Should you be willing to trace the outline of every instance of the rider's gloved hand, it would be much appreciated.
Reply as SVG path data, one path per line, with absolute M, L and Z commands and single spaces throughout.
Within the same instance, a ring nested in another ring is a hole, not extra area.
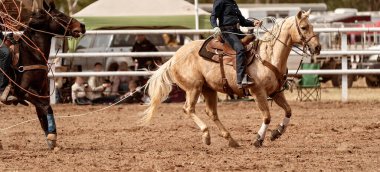
M 253 22 L 253 26 L 256 27 L 260 27 L 262 25 L 263 21 L 259 20 L 256 20 Z
M 214 32 L 214 36 L 217 36 L 221 34 L 221 29 L 219 27 L 215 27 L 213 30 Z

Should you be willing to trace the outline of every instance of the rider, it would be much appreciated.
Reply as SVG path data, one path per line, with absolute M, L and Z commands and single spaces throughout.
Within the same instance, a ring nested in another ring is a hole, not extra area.
M 0 101 L 6 104 L 9 104 L 18 101 L 16 97 L 11 95 L 8 95 L 10 90 L 10 87 L 6 87 L 9 85 L 9 80 L 7 76 L 2 72 L 5 72 L 8 76 L 12 76 L 11 72 L 12 72 L 11 68 L 11 64 L 10 51 L 9 49 L 3 40 L 6 39 L 3 34 L 1 28 L 0 31 L 0 41 L 1 45 L 0 50 L 0 69 L 1 67 L 2 71 L 0 71 Z
M 236 58 L 237 82 L 238 88 L 243 88 L 244 86 L 253 84 L 249 79 L 245 72 L 246 68 L 245 59 L 245 49 L 243 45 L 240 40 L 243 36 L 240 34 L 244 34 L 240 30 L 240 26 L 248 27 L 261 26 L 262 22 L 258 20 L 253 21 L 245 19 L 241 13 L 239 9 L 235 0 L 214 0 L 213 8 L 210 19 L 212 27 L 213 27 L 216 34 L 217 35 L 221 33 L 223 38 L 237 53 Z M 219 24 L 217 21 L 218 18 Z

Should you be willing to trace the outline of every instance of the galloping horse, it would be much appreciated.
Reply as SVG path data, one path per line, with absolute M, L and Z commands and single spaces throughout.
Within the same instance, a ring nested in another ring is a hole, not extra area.
M 206 60 L 198 55 L 198 52 L 205 41 L 200 40 L 189 43 L 180 48 L 171 59 L 159 68 L 148 81 L 148 92 L 151 97 L 151 102 L 142 119 L 143 124 L 149 122 L 156 111 L 157 107 L 169 94 L 174 83 L 186 91 L 186 101 L 183 110 L 201 128 L 203 141 L 207 145 L 211 144 L 210 133 L 208 126 L 195 114 L 195 106 L 199 96 L 203 94 L 206 104 L 206 113 L 214 122 L 221 132 L 222 137 L 228 140 L 229 146 L 234 147 L 240 146 L 232 137 L 218 118 L 217 107 L 217 92 L 224 92 L 219 64 Z M 267 33 L 263 36 L 272 39 L 266 42 L 262 41 L 259 45 L 259 57 L 255 57 L 254 62 L 247 66 L 247 72 L 254 81 L 254 84 L 247 89 L 254 95 L 258 108 L 261 112 L 263 122 L 256 139 L 254 143 L 255 147 L 261 147 L 263 143 L 267 128 L 271 120 L 267 98 L 270 94 L 274 100 L 285 112 L 285 117 L 280 125 L 272 134 L 271 141 L 279 138 L 284 132 L 290 120 L 291 114 L 291 109 L 283 93 L 278 92 L 283 83 L 280 83 L 278 75 L 282 76 L 286 74 L 287 70 L 287 60 L 293 45 L 298 44 L 303 45 L 308 48 L 311 54 L 319 54 L 321 49 L 318 37 L 314 33 L 313 28 L 308 19 L 310 12 L 301 11 L 295 16 L 284 19 L 282 23 L 275 25 L 272 29 L 273 34 Z M 233 66 L 224 66 L 228 83 L 236 83 L 236 72 L 233 68 Z M 243 95 L 243 91 L 238 89 L 237 85 L 230 85 L 235 94 Z M 270 63 L 273 69 L 270 69 L 265 63 Z
M 20 100 L 24 99 L 30 102 L 35 106 L 38 117 L 46 136 L 49 148 L 52 149 L 56 146 L 57 134 L 53 111 L 50 105 L 49 94 L 48 70 L 47 61 L 49 56 L 51 44 L 51 38 L 55 35 L 79 37 L 81 33 L 85 33 L 85 26 L 75 19 L 70 17 L 59 11 L 55 8 L 55 4 L 53 0 L 48 3 L 44 2 L 43 7 L 39 7 L 41 11 L 33 13 L 28 24 L 28 26 L 19 40 L 20 58 L 17 65 L 18 69 L 16 72 L 16 82 L 19 87 L 15 87 L 14 93 Z

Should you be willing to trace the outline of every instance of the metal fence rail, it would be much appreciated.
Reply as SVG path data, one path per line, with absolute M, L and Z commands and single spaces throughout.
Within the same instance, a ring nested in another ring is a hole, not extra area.
M 56 55 L 50 55 L 51 58 L 57 57 L 64 58 L 86 58 L 107 57 L 168 57 L 172 56 L 176 53 L 174 52 L 104 52 L 100 53 L 59 53 Z M 367 50 L 369 51 L 321 51 L 320 57 L 337 56 L 342 56 L 361 55 L 373 55 L 380 54 L 380 50 L 376 51 L 372 50 Z M 290 55 L 298 55 L 294 52 L 291 52 Z M 299 51 L 298 51 L 296 52 L 303 53 Z
M 297 74 L 313 74 L 324 75 L 329 74 L 338 75 L 342 75 L 342 102 L 348 101 L 348 80 L 347 76 L 353 74 L 380 74 L 379 69 L 369 70 L 348 70 L 348 56 L 357 55 L 371 55 L 380 54 L 380 50 L 376 51 L 348 51 L 347 34 L 354 32 L 361 32 L 366 34 L 372 32 L 376 34 L 380 31 L 380 27 L 373 27 L 369 28 L 315 28 L 314 31 L 318 33 L 329 33 L 336 32 L 341 34 L 341 51 L 322 51 L 320 56 L 341 56 L 342 64 L 342 70 L 300 70 Z M 108 52 L 106 53 L 76 53 L 58 54 L 57 57 L 66 58 L 81 58 L 104 57 L 168 57 L 173 56 L 174 52 L 145 52 L 141 53 L 123 52 Z M 114 34 L 165 34 L 163 33 L 172 34 L 185 34 L 189 35 L 212 34 L 214 30 L 210 30 L 204 29 L 206 30 L 99 30 L 89 31 L 85 34 L 91 35 Z M 60 77 L 89 76 L 106 76 L 129 75 L 133 76 L 140 75 L 150 76 L 152 72 L 145 71 L 139 72 L 129 71 L 127 72 L 77 72 L 55 73 L 55 76 Z M 290 70 L 288 74 L 295 74 L 296 70 Z M 290 55 L 297 55 L 293 51 Z M 54 103 L 53 97 L 50 102 Z M 51 55 L 51 57 L 56 57 L 55 55 Z M 52 81 L 51 85 L 55 83 Z M 53 76 L 50 73 L 49 76 Z
M 148 76 L 153 75 L 154 71 L 120 71 L 116 72 L 57 72 L 53 74 L 49 72 L 49 77 L 74 77 L 79 76 L 83 77 L 94 76 Z M 289 70 L 289 75 L 293 75 L 297 74 L 301 75 L 306 74 L 329 75 L 340 75 L 367 74 L 380 74 L 380 69 L 373 69 L 369 70 L 363 69 L 352 69 L 348 70 L 299 70 L 298 73 L 294 70 Z
M 167 29 L 163 30 L 91 30 L 86 32 L 86 34 L 91 35 L 113 34 L 166 34 L 187 34 L 191 35 L 202 34 L 213 34 L 214 32 L 213 30 L 209 29 L 192 30 L 184 29 Z M 321 33 L 321 32 L 325 33 L 338 32 L 346 32 L 344 33 L 351 32 L 380 32 L 380 27 L 371 27 L 367 28 L 314 28 L 314 32 Z M 260 30 L 261 33 L 264 33 L 264 30 Z

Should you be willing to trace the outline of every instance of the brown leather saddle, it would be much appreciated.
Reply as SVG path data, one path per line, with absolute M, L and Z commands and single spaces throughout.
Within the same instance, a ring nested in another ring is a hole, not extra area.
M 224 42 L 220 35 L 217 38 L 211 37 L 206 40 L 199 51 L 199 55 L 205 59 L 213 62 L 220 63 L 222 58 L 224 64 L 231 65 L 235 68 L 236 64 L 236 52 L 235 50 L 231 48 L 231 46 Z M 251 37 L 247 38 L 248 36 L 246 37 L 241 40 L 247 51 L 246 57 L 248 57 L 248 61 L 252 63 L 253 59 L 251 55 L 253 49 L 255 52 L 257 49 L 257 44 L 250 44 L 254 39 L 254 37 Z
M 211 37 L 206 40 L 199 51 L 199 55 L 205 59 L 220 64 L 220 68 L 222 79 L 223 89 L 227 94 L 232 95 L 234 94 L 232 89 L 228 83 L 225 73 L 224 64 L 233 66 L 236 71 L 236 51 L 229 45 L 222 40 L 221 36 L 216 37 L 218 38 Z M 242 43 L 245 47 L 247 51 L 246 52 L 246 56 L 247 58 L 246 63 L 248 67 L 254 60 L 254 55 L 257 51 L 258 43 L 250 44 L 255 38 L 254 36 L 247 36 L 242 39 Z

